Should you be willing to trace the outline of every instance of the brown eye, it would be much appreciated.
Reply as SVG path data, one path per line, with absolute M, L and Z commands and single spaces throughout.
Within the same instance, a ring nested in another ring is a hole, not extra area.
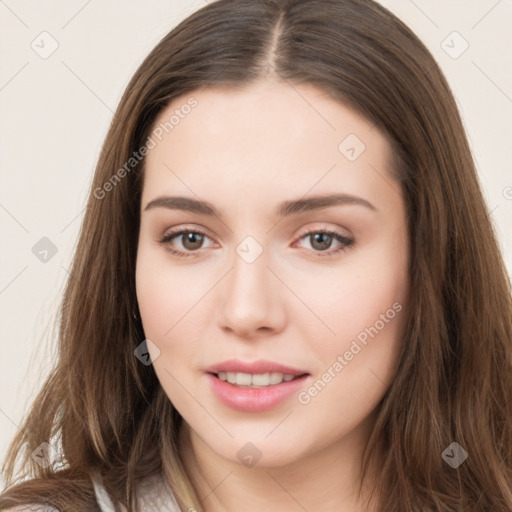
M 327 250 L 331 246 L 333 239 L 331 235 L 321 232 L 308 235 L 310 238 L 310 242 L 313 249 L 321 251 Z
M 314 230 L 304 234 L 299 239 L 309 241 L 310 249 L 319 256 L 333 256 L 342 251 L 344 251 L 351 247 L 355 243 L 354 240 L 348 238 L 335 231 L 321 229 L 319 230 Z M 333 242 L 337 242 L 338 247 L 333 249 L 331 248 Z
M 182 238 L 182 243 L 184 248 L 191 251 L 195 250 L 200 249 L 203 243 L 204 239 L 204 235 L 194 232 L 184 232 L 180 235 Z
M 157 241 L 169 252 L 179 256 L 186 257 L 195 256 L 203 246 L 205 240 L 210 238 L 202 232 L 191 230 L 181 230 L 169 233 Z

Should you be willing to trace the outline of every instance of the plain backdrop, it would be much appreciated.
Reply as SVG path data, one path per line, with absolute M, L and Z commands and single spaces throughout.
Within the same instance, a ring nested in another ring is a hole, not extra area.
M 207 0 L 101 0 L 0 0 L 0 234 L 2 242 L 0 254 L 0 461 L 4 458 L 8 444 L 55 358 L 56 340 L 49 336 L 49 329 L 55 317 L 74 250 L 95 165 L 113 113 L 127 83 L 143 59 L 164 35 L 189 14 L 205 4 Z M 443 70 L 456 97 L 473 151 L 491 218 L 497 230 L 508 269 L 512 274 L 512 121 L 512 0 L 381 0 L 383 4 L 405 22 L 426 44 Z

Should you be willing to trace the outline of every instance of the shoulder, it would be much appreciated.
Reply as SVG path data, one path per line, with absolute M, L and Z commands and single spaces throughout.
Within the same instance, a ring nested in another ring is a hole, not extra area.
M 157 510 L 160 512 L 179 512 L 180 510 L 171 489 L 161 476 L 153 476 L 142 481 L 139 486 L 138 491 L 139 501 L 142 510 Z M 97 502 L 101 512 L 114 512 L 116 509 L 109 495 L 103 485 L 101 478 L 98 473 L 95 473 L 92 478 L 93 485 Z M 2 510 L 2 512 L 60 512 L 58 508 L 40 503 L 33 503 L 22 505 L 7 509 Z M 120 508 L 125 512 L 125 507 Z
M 181 510 L 169 485 L 164 480 L 161 475 L 160 475 L 148 478 L 139 486 L 138 495 L 140 496 L 139 501 L 142 510 L 157 510 L 160 512 L 178 512 Z
M 22 505 L 7 509 L 3 510 L 3 512 L 59 512 L 59 509 L 49 505 L 33 503 L 33 504 Z
M 161 475 L 156 475 L 145 479 L 139 483 L 137 490 L 138 500 L 141 510 L 157 510 L 160 512 L 179 512 L 180 510 L 173 493 L 170 487 L 164 480 Z M 101 477 L 97 472 L 92 478 L 97 501 L 102 512 L 113 512 L 116 510 L 111 499 L 102 483 Z M 125 507 L 121 506 L 121 511 L 126 512 Z

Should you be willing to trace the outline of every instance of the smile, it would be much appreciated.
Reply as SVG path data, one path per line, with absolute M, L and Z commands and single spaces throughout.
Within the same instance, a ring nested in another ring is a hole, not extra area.
M 296 375 L 288 375 L 280 373 L 254 374 L 222 372 L 218 374 L 208 373 L 207 377 L 214 395 L 222 404 L 232 409 L 243 412 L 264 412 L 276 407 L 298 393 L 305 385 L 306 380 L 310 378 L 310 374 Z M 257 385 L 252 383 L 263 382 L 263 379 L 270 384 Z M 241 382 L 250 382 L 250 384 L 238 384 L 239 378 Z M 228 378 L 235 381 L 235 383 L 229 382 Z
M 259 374 L 255 374 L 232 372 L 219 372 L 217 376 L 220 380 L 225 381 L 237 386 L 244 387 L 259 388 L 280 384 L 283 382 L 289 382 L 299 377 L 295 375 L 285 374 L 276 372 Z

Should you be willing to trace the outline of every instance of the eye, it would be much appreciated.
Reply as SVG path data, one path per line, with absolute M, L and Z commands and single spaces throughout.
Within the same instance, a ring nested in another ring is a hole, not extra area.
M 195 230 L 182 230 L 170 232 L 157 241 L 164 247 L 164 249 L 171 253 L 181 257 L 187 257 L 194 256 L 193 252 L 201 248 L 205 238 L 209 238 L 205 233 Z M 171 240 L 176 239 L 181 240 L 182 246 L 185 250 L 174 249 L 171 245 Z
M 348 238 L 335 231 L 323 229 L 315 229 L 301 236 L 299 240 L 309 239 L 310 243 L 311 249 L 320 256 L 333 256 L 341 251 L 345 251 L 354 244 L 354 240 Z M 339 244 L 339 248 L 332 250 L 328 250 L 332 245 L 333 241 L 337 241 Z

